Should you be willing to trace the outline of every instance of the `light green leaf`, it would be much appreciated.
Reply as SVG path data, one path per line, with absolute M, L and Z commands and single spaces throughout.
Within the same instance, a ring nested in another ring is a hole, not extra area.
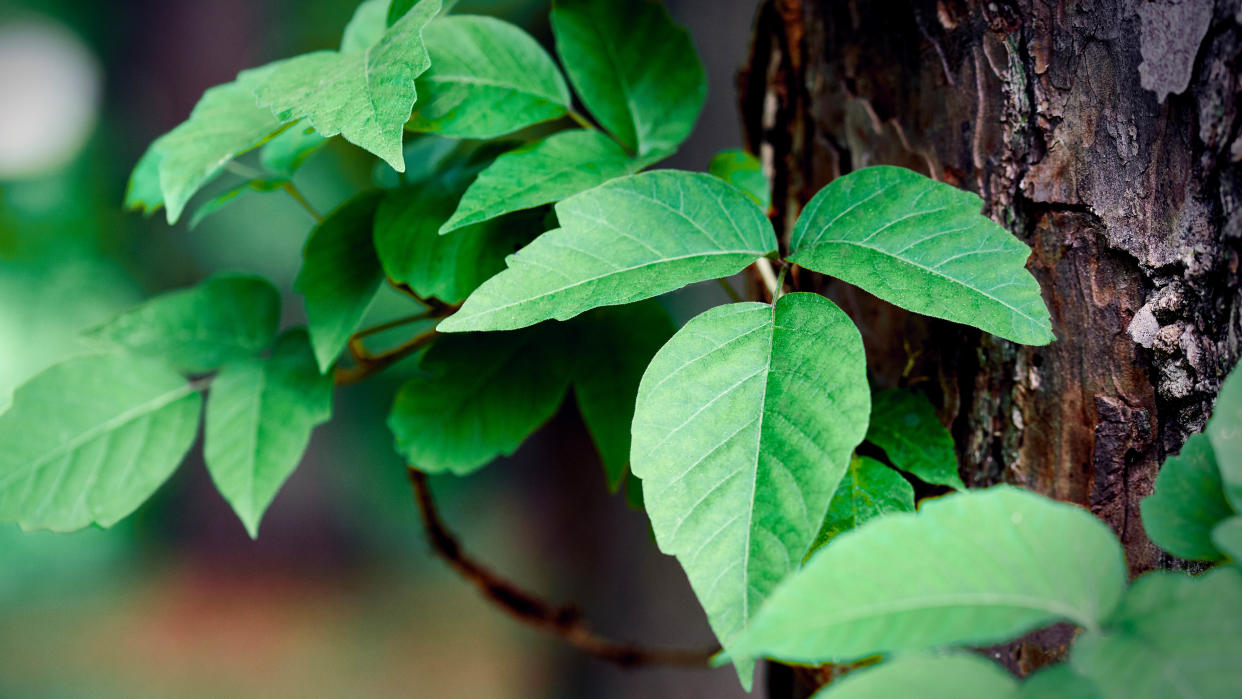
M 1214 447 L 1217 463 L 1220 470 L 1226 497 L 1235 511 L 1242 511 L 1242 370 L 1234 370 L 1222 384 L 1212 416 L 1204 431 Z
M 1140 502 L 1142 523 L 1149 537 L 1162 549 L 1178 557 L 1194 560 L 1217 561 L 1223 556 L 1213 543 L 1211 533 L 1216 524 L 1234 514 L 1225 498 L 1212 446 L 1205 435 L 1197 434 L 1189 438 L 1179 454 L 1166 460 L 1158 473 L 1153 494 Z
M 563 321 L 591 308 L 627 303 L 656 296 L 695 282 L 734 274 L 776 248 L 775 234 L 767 218 L 742 192 L 709 175 L 676 171 L 654 171 L 614 180 L 560 202 L 554 209 L 562 227 L 544 234 L 507 260 L 508 268 L 482 285 L 466 302 L 460 311 L 439 324 L 442 332 L 515 329 L 553 318 Z
M 411 130 L 428 131 L 466 138 L 485 139 L 494 138 L 540 122 L 566 115 L 571 98 L 564 79 L 552 59 L 536 41 L 520 28 L 492 17 L 463 15 L 442 17 L 427 27 L 424 38 L 432 67 L 418 79 L 418 92 L 423 95 L 408 125 Z
M 555 134 L 534 144 L 502 155 L 489 167 L 482 171 L 466 191 L 456 211 L 439 231 L 445 233 L 509 213 L 559 201 L 617 178 L 637 171 L 639 165 L 626 155 L 616 143 L 597 131 L 572 130 Z
M 896 467 L 913 475 L 928 484 L 943 485 L 964 491 L 965 487 L 958 473 L 958 465 L 952 436 L 939 421 L 934 408 L 923 394 L 910 391 L 888 390 L 873 395 L 872 412 L 866 440 L 881 448 Z
M 921 699 L 1012 699 L 1018 695 L 1018 682 L 1007 672 L 994 662 L 978 654 L 959 652 L 943 655 L 924 653 L 900 656 L 874 667 L 854 670 L 813 695 L 813 699 L 895 699 L 901 697 L 917 697 Z
M 407 381 L 398 392 L 387 422 L 396 439 L 396 449 L 410 465 L 430 473 L 470 474 L 500 455 L 511 455 L 529 435 L 555 414 L 568 387 L 572 372 L 561 347 L 566 341 L 563 326 L 545 326 L 497 336 L 449 336 L 439 338 L 419 363 L 425 374 Z
M 333 384 L 332 376 L 320 374 L 305 331 L 295 330 L 280 337 L 269 358 L 244 360 L 226 365 L 213 380 L 206 407 L 204 455 L 208 469 L 218 489 L 239 516 L 251 537 L 256 538 L 262 516 L 280 488 L 300 462 L 314 428 L 330 419 Z
M 138 353 L 160 357 L 179 368 L 192 373 L 208 372 L 228 361 L 251 356 L 267 348 L 275 335 L 280 316 L 280 296 L 278 291 L 264 279 L 248 275 L 218 274 L 193 287 L 162 294 L 86 332 L 89 337 L 117 345 Z
M 74 359 L 49 368 L 16 390 L 11 407 L 0 416 L 0 521 L 19 523 L 25 529 L 76 530 L 94 523 L 108 528 L 135 510 L 171 475 L 194 441 L 202 401 L 192 386 L 162 362 L 119 355 L 106 355 Z
M 706 97 L 706 76 L 689 34 L 673 22 L 659 2 L 623 0 L 555 0 L 551 18 L 557 51 L 574 87 L 587 109 L 630 151 L 644 156 L 674 151 L 693 129 Z
M 540 217 L 514 217 L 465 227 L 448 236 L 438 235 L 439 226 L 451 215 L 460 198 L 462 189 L 442 178 L 387 192 L 375 216 L 374 244 L 387 276 L 395 282 L 408 284 L 419 296 L 438 298 L 448 303 L 458 303 L 485 281 L 503 269 L 505 257 L 522 247 L 540 230 Z
M 359 4 L 343 32 L 340 48 L 341 53 L 363 52 L 378 42 L 387 28 L 405 13 L 402 12 L 389 21 L 390 4 L 389 0 L 366 0 Z M 404 5 L 404 10 L 408 11 L 415 3 L 411 0 L 403 3 L 398 1 L 397 5 Z M 397 7 L 392 8 L 395 12 Z
M 1242 573 L 1232 566 L 1219 567 L 1197 578 L 1165 571 L 1149 573 L 1137 579 L 1105 632 L 1086 632 L 1078 638 L 1070 656 L 1076 671 L 1094 680 L 1103 696 L 1116 699 L 1233 697 L 1242 685 L 1242 588 Z
M 305 305 L 312 345 L 321 371 L 326 373 L 345 346 L 373 301 L 384 279 L 383 271 L 372 243 L 372 227 L 375 211 L 383 194 L 369 191 L 353 198 L 328 215 L 324 221 L 312 231 L 303 249 L 303 264 L 294 283 L 294 289 L 305 297 Z
M 688 322 L 655 356 L 641 381 L 634 418 L 631 469 L 643 482 L 644 499 L 660 549 L 680 560 L 718 638 L 727 650 L 777 584 L 797 568 L 825 518 L 832 495 L 847 468 L 851 451 L 863 439 L 869 407 L 863 346 L 857 328 L 832 302 L 816 294 L 798 293 L 782 296 L 775 307 L 757 303 L 740 303 L 714 308 Z
M 329 142 L 312 129 L 306 128 L 299 124 L 295 124 L 266 143 L 259 152 L 261 165 L 268 170 L 287 179 L 291 178 L 307 159 Z
M 148 213 L 165 204 L 168 223 L 175 223 L 194 194 L 217 175 L 229 161 L 261 144 L 280 130 L 283 122 L 256 104 L 254 89 L 272 74 L 276 64 L 242 71 L 235 81 L 211 88 L 205 92 L 187 120 L 151 144 L 135 169 L 127 197 L 129 208 L 143 208 Z M 160 195 L 156 195 L 153 174 L 157 169 Z
M 759 160 L 753 155 L 741 149 L 730 149 L 722 151 L 713 157 L 709 165 L 709 173 L 745 191 L 765 212 L 770 208 L 771 186 Z
M 597 309 L 583 315 L 576 325 L 580 336 L 578 371 L 574 379 L 574 391 L 582 418 L 595 443 L 605 470 L 609 489 L 615 493 L 624 481 L 628 470 L 634 409 L 640 381 L 652 358 L 674 333 L 675 328 L 667 313 L 657 300 L 648 300 L 640 303 Z
M 918 514 L 885 516 L 842 535 L 812 557 L 805 567 L 776 590 L 731 651 L 734 658 L 761 655 L 799 663 L 842 662 L 879 653 L 918 650 L 949 645 L 984 645 L 1008 640 L 1059 620 L 1097 629 L 1121 599 L 1127 575 L 1122 550 L 1108 526 L 1083 509 L 1006 485 L 924 501 Z
M 268 193 L 281 190 L 288 183 L 288 179 L 251 179 L 239 183 L 204 203 L 195 210 L 189 221 L 189 228 L 194 229 L 206 218 L 226 207 L 229 203 L 246 193 L 251 192 Z
M 322 51 L 307 54 L 273 64 L 272 69 L 259 83 L 254 92 L 260 105 L 269 108 L 280 119 L 286 121 L 303 118 L 325 139 L 338 135 L 383 159 L 397 171 L 405 171 L 402 149 L 403 127 L 410 116 L 416 99 L 415 81 L 431 64 L 421 37 L 424 28 L 439 9 L 439 0 L 420 0 L 412 9 L 383 33 L 375 43 L 366 49 L 340 52 Z
M 853 529 L 870 520 L 886 514 L 898 512 L 911 512 L 915 510 L 914 490 L 910 483 L 894 470 L 871 458 L 855 456 L 851 460 L 849 467 L 830 504 L 828 513 L 811 548 L 812 552 L 818 550 L 838 535 Z
M 894 304 L 919 313 L 971 325 L 998 336 L 1024 344 L 1043 345 L 1053 341 L 1049 313 L 1042 300 L 1038 283 L 1024 266 L 1031 249 L 981 213 L 982 201 L 978 196 L 902 168 L 881 166 L 864 168 L 835 180 L 814 196 L 794 226 L 790 260 L 809 269 L 840 278 Z
M 1236 515 L 1218 523 L 1212 531 L 1211 538 L 1216 547 L 1230 558 L 1234 564 L 1242 565 L 1242 515 Z

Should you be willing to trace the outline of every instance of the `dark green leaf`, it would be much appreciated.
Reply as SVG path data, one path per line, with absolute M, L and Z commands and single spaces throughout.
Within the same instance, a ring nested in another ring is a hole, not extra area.
M 295 330 L 281 337 L 269 358 L 244 360 L 226 365 L 214 379 L 207 402 L 204 451 L 207 467 L 218 489 L 239 516 L 251 537 L 256 537 L 262 516 L 280 488 L 300 462 L 314 428 L 330 419 L 333 384 L 332 376 L 320 373 L 304 330 Z
M 11 407 L 0 416 L 0 521 L 19 523 L 25 529 L 76 530 L 94 523 L 108 528 L 135 510 L 171 475 L 195 439 L 202 400 L 191 385 L 162 362 L 118 355 L 78 358 L 51 367 L 16 390 Z
M 843 532 L 851 530 L 870 520 L 886 514 L 898 512 L 913 512 L 915 508 L 913 487 L 900 474 L 881 463 L 867 457 L 855 456 L 834 495 L 827 515 L 810 550 L 815 551 Z
M 1061 663 L 1041 670 L 1029 676 L 1021 685 L 1018 695 L 1019 699 L 1099 699 L 1102 695 L 1091 679 L 1076 673 L 1068 662 Z
M 766 212 L 770 207 L 771 185 L 758 158 L 739 148 L 721 151 L 710 161 L 709 172 L 743 190 Z
M 444 233 L 508 213 L 552 203 L 636 171 L 638 164 L 626 155 L 615 142 L 597 131 L 578 130 L 558 133 L 534 144 L 502 155 L 470 185 L 453 215 L 440 229 Z
M 262 278 L 243 275 L 219 274 L 193 287 L 162 294 L 88 331 L 89 336 L 143 354 L 157 356 L 186 371 L 200 373 L 212 370 L 226 362 L 254 355 L 268 347 L 276 333 L 280 312 L 280 294 L 272 285 Z
M 439 10 L 439 0 L 420 0 L 411 10 L 379 36 L 375 43 L 362 50 L 314 52 L 273 64 L 254 90 L 260 105 L 267 107 L 283 121 L 302 119 L 325 138 L 338 135 L 385 160 L 397 171 L 405 170 L 402 150 L 403 126 L 410 116 L 416 97 L 414 80 L 429 68 L 430 60 L 421 38 L 423 29 Z
M 518 27 L 491 17 L 456 15 L 441 18 L 429 25 L 423 35 L 432 67 L 418 79 L 418 92 L 423 95 L 408 126 L 411 130 L 428 131 L 466 138 L 486 139 L 504 135 L 539 122 L 558 118 L 566 114 L 571 98 L 565 81 L 552 59 L 535 40 Z
M 674 24 L 660 3 L 648 0 L 555 0 L 551 18 L 557 51 L 574 87 L 587 109 L 629 150 L 643 156 L 674 151 L 693 129 L 706 97 L 706 76 L 688 32 Z
M 294 283 L 294 289 L 304 296 L 310 334 L 315 355 L 322 372 L 327 372 L 358 326 L 374 299 L 384 279 L 384 274 L 372 242 L 373 218 L 382 196 L 379 192 L 369 192 L 354 197 L 327 216 L 325 220 L 311 232 L 303 251 L 303 264 Z
M 958 465 L 952 436 L 939 421 L 934 408 L 923 394 L 900 390 L 881 391 L 873 396 L 872 411 L 867 441 L 881 448 L 896 467 L 914 475 L 926 483 L 947 486 L 960 490 L 966 489 L 958 473 Z
M 863 346 L 857 329 L 845 314 L 825 298 L 808 292 L 783 295 L 774 308 L 761 303 L 739 303 L 715 308 L 691 320 L 654 357 L 641 382 L 633 424 L 632 471 L 643 480 L 644 499 L 661 551 L 679 558 L 718 638 L 727 650 L 777 584 L 797 568 L 825 518 L 832 495 L 847 468 L 851 452 L 864 436 L 869 406 Z M 745 685 L 750 680 L 745 656 L 735 656 L 743 661 L 738 670 Z
M 1225 498 L 1212 446 L 1206 436 L 1197 434 L 1191 436 L 1178 455 L 1165 461 L 1158 475 L 1153 494 L 1140 502 L 1142 523 L 1150 539 L 1167 552 L 1185 559 L 1211 561 L 1221 560 L 1221 553 L 1213 543 L 1211 533 L 1218 523 L 1234 514 Z
M 863 168 L 833 181 L 812 198 L 795 225 L 790 244 L 790 260 L 811 270 L 840 278 L 890 302 L 913 311 L 978 327 L 992 334 L 1023 344 L 1044 345 L 1054 340 L 1048 312 L 1042 300 L 1038 283 L 1023 267 L 1031 249 L 981 213 L 982 200 L 973 194 L 898 167 L 879 166 Z
M 630 453 L 630 433 L 639 383 L 652 358 L 674 333 L 675 328 L 667 313 L 657 301 L 649 300 L 639 303 L 598 309 L 582 316 L 576 325 L 580 336 L 578 371 L 574 379 L 574 390 L 581 415 L 595 442 L 605 469 L 610 490 L 616 493 L 627 475 Z
M 374 244 L 387 276 L 395 282 L 408 284 L 419 296 L 438 298 L 449 303 L 460 302 L 486 280 L 504 269 L 504 257 L 515 252 L 541 230 L 538 226 L 540 217 L 524 216 L 491 221 L 463 228 L 448 236 L 438 235 L 439 227 L 452 213 L 460 198 L 461 189 L 440 179 L 388 192 L 375 215 Z
M 493 336 L 441 336 L 419 363 L 425 374 L 407 381 L 398 392 L 387 422 L 396 439 L 396 449 L 410 465 L 430 473 L 468 474 L 491 462 L 496 456 L 512 454 L 529 435 L 555 414 L 569 385 L 572 372 L 562 348 L 566 339 L 563 326 L 545 325 L 519 332 Z
M 1242 685 L 1242 579 L 1242 572 L 1225 565 L 1196 578 L 1165 571 L 1150 572 L 1137 580 L 1104 631 L 1088 631 L 1078 638 L 1070 656 L 1075 670 L 1093 680 L 1104 696 L 1116 699 L 1233 697 Z
M 775 234 L 767 218 L 742 192 L 709 175 L 676 171 L 654 171 L 614 180 L 560 202 L 555 208 L 562 228 L 547 232 L 506 261 L 510 267 L 482 285 L 457 313 L 440 324 L 442 332 L 515 329 L 553 318 L 563 321 L 591 308 L 628 303 L 656 296 L 694 282 L 732 275 L 776 248 Z
M 815 694 L 812 699 L 895 699 L 903 697 L 917 697 L 921 699 L 1014 699 L 1018 693 L 1018 682 L 1007 672 L 994 662 L 978 654 L 960 652 L 943 655 L 925 653 L 899 656 L 874 667 L 852 671 Z
M 735 658 L 762 655 L 799 663 L 843 662 L 879 653 L 919 650 L 948 645 L 984 645 L 1009 640 L 1033 629 L 1061 620 L 1097 629 L 1116 606 L 1124 590 L 1127 573 L 1122 551 L 1109 527 L 1082 508 L 1007 486 L 959 493 L 923 502 L 918 514 L 884 516 L 842 535 L 814 555 L 803 569 L 778 587 L 730 651 Z

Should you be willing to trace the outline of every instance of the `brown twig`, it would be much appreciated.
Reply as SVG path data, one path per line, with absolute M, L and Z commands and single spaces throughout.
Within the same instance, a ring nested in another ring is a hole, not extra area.
M 379 354 L 372 354 L 359 347 L 360 341 L 355 337 L 350 337 L 349 348 L 357 363 L 352 367 L 337 369 L 335 375 L 335 385 L 349 385 L 365 380 L 417 351 L 431 342 L 439 334 L 432 328 L 420 334 L 395 348 Z
M 572 646 L 592 656 L 625 667 L 657 665 L 706 668 L 711 657 L 720 651 L 719 647 L 701 650 L 647 648 L 602 637 L 591 630 L 578 609 L 572 606 L 554 606 L 521 589 L 487 569 L 466 554 L 457 539 L 442 522 L 428 486 L 426 475 L 410 467 L 408 473 L 428 539 L 434 552 L 452 568 L 481 591 L 492 602 L 523 623 L 559 636 Z

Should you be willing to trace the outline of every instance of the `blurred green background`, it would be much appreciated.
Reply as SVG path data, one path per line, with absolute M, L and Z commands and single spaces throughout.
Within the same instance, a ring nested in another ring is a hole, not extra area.
M 732 671 L 621 670 L 579 654 L 495 611 L 427 551 L 400 459 L 392 451 L 384 420 L 397 376 L 337 392 L 336 419 L 316 433 L 308 456 L 268 511 L 259 541 L 252 541 L 211 484 L 199 456 L 193 455 L 147 506 L 115 528 L 59 535 L 0 526 L 0 697 L 743 697 Z M 0 0 L 0 410 L 14 387 L 53 362 L 91 349 L 76 338 L 78 331 L 155 292 L 191 284 L 222 268 L 261 273 L 283 288 L 287 325 L 299 321 L 300 299 L 289 290 L 312 219 L 280 194 L 250 194 L 193 229 L 121 211 L 128 172 L 149 141 L 184 119 L 204 88 L 232 79 L 237 70 L 308 50 L 334 47 L 355 3 L 351 0 L 108 0 Z M 711 634 L 678 566 L 654 549 L 644 516 L 605 492 L 601 469 L 571 404 L 517 453 L 464 480 L 435 479 L 445 516 L 473 553 L 509 577 L 557 602 L 576 601 L 598 628 L 620 638 L 694 647 L 710 644 Z M 746 53 L 754 0 L 668 2 L 671 13 L 695 36 L 711 78 L 709 100 L 695 134 L 669 166 L 702 170 L 716 150 L 741 144 L 732 80 Z M 298 185 L 320 210 L 328 210 L 371 180 L 371 163 L 336 141 L 299 171 Z M 457 11 L 493 14 L 516 22 L 547 43 L 547 2 L 465 0 Z M 701 288 L 674 303 L 680 320 L 710 301 L 711 288 Z M 394 298 L 375 313 L 393 313 Z

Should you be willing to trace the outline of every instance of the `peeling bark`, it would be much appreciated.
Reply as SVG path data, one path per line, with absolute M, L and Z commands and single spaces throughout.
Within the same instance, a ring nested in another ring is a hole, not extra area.
M 1158 465 L 1204 425 L 1220 383 L 1242 351 L 1242 300 L 1238 256 L 1242 246 L 1242 0 L 1103 0 L 1072 2 L 1029 0 L 767 0 L 759 10 L 750 62 L 739 78 L 748 142 L 773 170 L 775 223 L 785 236 L 802 205 L 831 178 L 870 164 L 898 164 L 981 194 L 987 213 L 1034 248 L 1028 267 L 1042 284 L 1058 341 L 1046 348 L 1021 347 L 970 329 L 906 313 L 859 290 L 800 271 L 793 277 L 799 286 L 831 295 L 861 326 L 876 387 L 915 386 L 933 395 L 956 437 L 965 480 L 973 487 L 1007 481 L 1090 507 L 1121 536 L 1132 574 L 1177 564 L 1152 546 L 1142 531 L 1137 503 L 1150 493 Z M 1071 631 L 1006 647 L 1002 659 L 1022 674 L 1059 655 Z

